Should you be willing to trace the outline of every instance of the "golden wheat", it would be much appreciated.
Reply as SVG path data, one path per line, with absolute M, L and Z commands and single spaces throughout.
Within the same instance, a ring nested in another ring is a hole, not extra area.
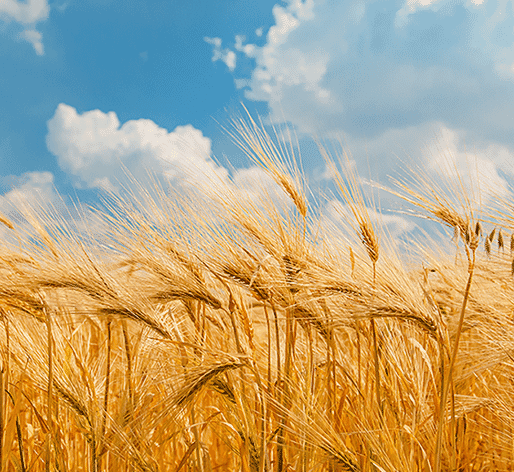
M 346 208 L 343 227 L 332 227 L 310 200 L 290 136 L 269 136 L 257 122 L 236 119 L 234 135 L 245 152 L 267 173 L 290 200 L 250 198 L 232 182 L 221 185 L 210 195 L 213 211 L 205 211 L 199 188 L 184 195 L 135 185 L 138 193 L 107 196 L 102 209 L 81 214 L 97 224 L 97 231 L 80 232 L 76 224 L 54 212 L 19 207 L 24 222 L 15 224 L 1 214 L 0 221 L 16 237 L 0 251 L 0 471 L 242 471 L 246 472 L 325 471 L 514 470 L 514 340 L 512 250 L 513 211 L 508 201 L 482 214 L 459 182 L 449 189 L 418 172 L 392 190 L 428 217 L 450 228 L 457 237 L 457 256 L 448 240 L 411 241 L 409 257 L 394 250 L 395 244 L 372 216 L 378 211 L 366 197 L 346 154 L 338 168 L 324 150 L 324 155 Z M 417 252 L 418 267 L 407 259 Z

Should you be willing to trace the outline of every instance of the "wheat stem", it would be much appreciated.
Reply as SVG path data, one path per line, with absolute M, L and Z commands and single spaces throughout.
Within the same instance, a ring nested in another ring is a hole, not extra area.
M 447 374 L 443 376 L 443 381 L 438 424 L 436 442 L 435 456 L 436 460 L 434 472 L 441 472 L 442 446 L 442 438 L 446 415 L 446 405 L 454 367 L 457 356 L 467 303 L 474 273 L 476 248 L 472 248 L 468 268 L 468 277 L 464 293 L 455 339 Z
M 50 472 L 51 468 L 51 446 L 53 430 L 53 378 L 54 372 L 53 361 L 54 363 L 53 354 L 53 341 L 51 317 L 49 311 L 45 309 L 45 317 L 47 328 L 47 335 L 48 375 L 47 400 L 47 416 L 48 428 L 49 430 L 46 436 L 46 444 L 45 467 L 46 472 Z
M 134 405 L 134 398 L 132 382 L 132 357 L 130 345 L 130 341 L 128 333 L 127 322 L 123 319 L 122 326 L 125 348 L 127 367 L 127 378 L 129 398 L 129 409 L 131 412 Z
M 110 385 L 111 365 L 112 338 L 112 331 L 111 326 L 112 320 L 109 319 L 107 322 L 107 350 L 106 367 L 105 386 L 104 393 L 103 412 L 101 428 L 100 436 L 100 440 L 101 448 L 103 449 L 105 442 L 105 434 L 107 418 L 108 414 L 109 392 Z

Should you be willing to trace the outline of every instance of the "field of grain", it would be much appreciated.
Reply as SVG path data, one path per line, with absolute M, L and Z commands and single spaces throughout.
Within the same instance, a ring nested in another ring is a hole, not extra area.
M 494 208 L 475 208 L 475 200 L 458 183 L 447 189 L 413 173 L 409 182 L 390 187 L 413 209 L 450 230 L 447 240 L 414 239 L 401 250 L 370 214 L 358 180 L 344 159 L 337 165 L 326 159 L 347 214 L 347 228 L 330 227 L 313 201 L 288 147 L 269 137 L 253 121 L 235 121 L 234 136 L 256 164 L 263 167 L 283 193 L 284 198 L 246 198 L 244 190 L 228 186 L 209 197 L 209 210 L 194 188 L 187 194 L 140 190 L 138 197 L 108 198 L 104 210 L 88 214 L 96 229 L 80 231 L 56 213 L 20 208 L 22 223 L 3 216 L 1 222 L 9 235 L 0 252 L 0 471 L 174 471 L 306 472 L 311 471 L 514 471 L 514 284 L 512 263 L 514 211 L 505 201 Z

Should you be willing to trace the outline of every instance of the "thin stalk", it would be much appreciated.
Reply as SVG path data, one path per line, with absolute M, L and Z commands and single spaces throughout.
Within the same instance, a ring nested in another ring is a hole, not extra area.
M 200 338 L 201 340 L 201 345 L 203 348 L 205 344 L 206 332 L 206 305 L 207 304 L 203 303 L 201 305 L 202 309 L 201 328 Z M 199 311 L 198 309 L 198 315 L 199 313 L 200 309 Z
M 264 310 L 266 319 L 267 333 L 267 368 L 266 389 L 267 395 L 271 395 L 271 325 L 268 310 L 267 304 L 265 302 L 264 306 Z M 266 425 L 268 421 L 269 415 L 269 410 L 270 409 L 266 408 L 264 419 L 262 432 L 261 455 L 261 462 L 260 471 L 263 472 L 266 470 Z M 266 396 L 261 393 L 262 398 L 261 400 L 264 408 L 264 403 Z
M 276 394 L 276 400 L 279 405 L 282 401 L 282 380 L 281 365 L 280 342 L 280 334 L 278 320 L 278 314 L 275 306 L 273 302 L 271 302 L 272 309 L 274 316 L 276 343 L 277 369 Z M 283 430 L 282 420 L 279 418 L 279 425 L 277 433 L 277 446 L 276 453 L 277 451 L 276 471 L 281 472 L 283 468 L 283 449 L 284 445 Z
M 355 320 L 355 327 L 357 338 L 357 350 L 358 372 L 358 388 L 360 393 L 362 390 L 362 365 L 361 356 L 362 358 L 361 349 L 361 339 L 360 332 L 361 328 L 359 320 Z
M 267 342 L 267 375 L 266 380 L 267 384 L 266 384 L 268 395 L 271 391 L 271 325 L 267 305 L 265 302 L 264 307 L 264 311 L 266 320 L 266 324 L 267 332 L 266 330 Z
M 281 414 L 279 430 L 277 440 L 279 448 L 278 451 L 278 472 L 282 472 L 284 464 L 284 451 L 285 439 L 284 434 L 286 427 L 287 421 L 285 412 L 289 410 L 291 403 L 291 393 L 290 389 L 291 377 L 291 366 L 294 353 L 295 332 L 294 331 L 294 314 L 291 302 L 289 307 L 286 308 L 286 330 L 284 372 L 284 384 L 282 389 L 282 398 L 284 406 L 284 410 Z
M 336 385 L 336 356 L 334 332 L 332 313 L 324 303 L 324 309 L 327 317 L 329 328 L 326 344 L 327 344 L 327 376 L 326 374 L 327 382 L 327 417 L 331 423 L 335 425 Z M 334 471 L 335 462 L 332 457 L 329 461 L 328 468 L 329 472 Z
M 381 422 L 383 420 L 383 411 L 381 398 L 380 385 L 379 353 L 378 349 L 376 331 L 375 321 L 372 317 L 371 322 L 371 327 L 373 343 L 374 368 L 375 372 L 375 386 L 376 400 L 378 408 Z M 373 261 L 373 288 L 375 288 L 376 282 L 376 263 L 377 262 Z
M 446 405 L 454 367 L 457 356 L 466 308 L 475 267 L 475 259 L 476 247 L 472 251 L 472 257 L 469 262 L 468 271 L 468 278 L 464 293 L 455 340 L 447 373 L 443 378 L 442 391 L 438 424 L 435 453 L 436 457 L 436 462 L 434 472 L 441 472 L 441 466 L 442 444 L 442 438 L 445 421 Z
M 293 332 L 294 328 L 294 307 L 293 309 L 294 300 L 291 300 L 288 307 L 286 309 L 286 331 L 285 350 L 284 373 L 284 378 L 286 383 L 285 390 L 288 391 L 290 382 L 291 366 L 293 356 L 294 342 L 294 337 L 295 337 Z
M 200 471 L 204 471 L 202 458 L 200 448 L 201 446 L 199 438 L 199 425 L 196 425 L 195 414 L 194 405 L 191 409 L 191 413 L 190 415 L 191 419 L 191 423 L 193 426 L 193 433 L 195 440 L 195 446 L 196 444 L 195 450 L 196 456 L 197 466 L 196 470 Z
M 3 472 L 3 449 L 6 406 L 4 392 L 8 393 L 7 387 L 9 384 L 10 358 L 10 333 L 8 320 L 4 312 L 2 318 L 4 325 L 6 337 L 6 351 L 5 360 L 2 365 L 2 368 L 0 372 L 0 440 L 0 471 Z
M 16 420 L 16 427 L 19 453 L 20 457 L 20 466 L 21 472 L 26 472 L 27 470 L 24 458 L 24 450 L 23 441 L 20 422 L 19 420 L 19 416 L 17 413 Z M 11 400 L 14 408 L 16 405 L 13 397 L 9 391 L 5 389 L 5 391 Z M 2 393 L 3 394 L 3 390 Z
M 277 385 L 280 385 L 281 381 L 281 365 L 280 342 L 280 337 L 278 320 L 278 316 L 275 305 L 273 303 L 271 304 L 274 317 L 275 332 L 276 344 L 277 369 Z
M 259 426 L 260 432 L 260 452 L 258 468 L 258 472 L 265 472 L 266 468 L 266 441 L 267 433 L 266 422 L 268 413 L 265 402 L 265 397 L 266 397 L 264 389 L 257 365 L 253 359 L 252 364 L 252 369 L 258 389 L 255 395 L 256 401 L 260 406 Z
M 377 340 L 375 323 L 375 319 L 371 319 L 371 327 L 373 343 L 373 356 L 374 360 L 375 382 L 375 388 L 376 400 L 381 420 L 383 420 L 383 412 L 381 399 L 380 384 L 380 379 L 379 360 Z
M 47 350 L 48 358 L 48 379 L 47 402 L 47 420 L 49 430 L 46 436 L 46 446 L 45 469 L 46 472 L 50 472 L 51 458 L 51 444 L 53 428 L 53 345 L 52 326 L 50 314 L 46 309 L 45 312 L 45 316 L 47 328 L 47 340 L 48 346 Z
M 4 409 L 5 402 L 4 395 L 4 367 L 3 365 L 0 371 L 0 472 L 3 472 L 3 451 L 4 429 L 5 414 Z
M 27 471 L 24 459 L 24 455 L 23 451 L 24 451 L 22 435 L 20 423 L 18 416 L 16 419 L 16 426 L 18 442 L 19 451 L 20 459 L 21 472 L 25 472 Z
M 122 325 L 124 340 L 126 357 L 127 367 L 127 378 L 129 399 L 130 409 L 131 414 L 132 412 L 132 408 L 134 404 L 134 399 L 132 383 L 132 356 L 130 346 L 130 342 L 128 333 L 127 324 L 125 320 L 123 320 Z
M 357 356 L 358 378 L 358 388 L 360 393 L 362 390 L 362 372 L 361 349 L 361 344 L 360 331 L 361 329 L 360 322 L 357 320 L 354 321 L 357 340 Z M 350 245 L 350 254 L 351 274 L 351 278 L 354 279 L 355 262 L 355 258 L 353 250 Z
M 231 291 L 229 289 L 229 307 L 228 312 L 231 322 L 234 333 L 234 337 L 236 344 L 236 349 L 239 354 L 243 354 L 244 352 L 242 348 L 235 318 L 234 313 L 235 308 L 236 310 L 236 305 Z
M 92 455 L 91 460 L 91 471 L 94 472 L 98 472 L 97 448 L 96 436 L 94 431 L 92 432 L 91 451 Z
M 107 345 L 106 374 L 104 396 L 104 405 L 101 429 L 100 438 L 101 444 L 103 448 L 106 425 L 108 411 L 109 393 L 110 382 L 111 366 L 112 337 L 111 326 L 112 321 L 108 319 L 107 326 Z
M 453 375 L 450 381 L 451 387 L 451 409 L 452 413 L 451 422 L 451 434 L 450 436 L 451 440 L 450 445 L 451 443 L 452 452 L 450 466 L 451 470 L 456 470 L 456 445 L 457 441 L 456 434 L 456 429 L 455 406 L 455 387 L 453 379 Z
M 333 328 L 331 328 L 330 333 L 330 342 L 331 358 L 329 380 L 330 378 L 331 384 L 330 394 L 332 398 L 330 402 L 331 406 L 330 412 L 331 416 L 331 420 L 334 424 L 335 420 L 336 398 L 336 353 L 335 340 Z
M 128 410 L 126 414 L 126 419 L 130 424 L 134 439 L 135 444 L 138 445 L 139 444 L 139 440 L 136 433 L 133 422 L 133 411 L 135 403 L 134 398 L 133 388 L 132 381 L 132 355 L 130 346 L 130 342 L 126 320 L 122 320 L 122 328 L 124 340 L 127 366 L 126 365 L 127 373 L 128 392 L 129 398 L 129 405 Z M 133 470 L 133 466 L 129 465 L 129 472 Z
M 313 341 L 312 328 L 309 323 L 305 329 L 307 337 L 307 350 L 308 354 L 307 361 L 306 390 L 306 401 L 304 405 L 304 414 L 306 418 L 310 418 L 312 396 L 313 394 L 313 381 L 314 373 L 313 375 L 314 364 Z M 305 431 L 302 431 L 302 445 L 301 468 L 301 472 L 307 472 L 308 460 L 308 444 Z

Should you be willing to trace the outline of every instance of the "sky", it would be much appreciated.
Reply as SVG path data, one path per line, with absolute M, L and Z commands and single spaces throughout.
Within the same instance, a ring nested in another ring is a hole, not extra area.
M 312 138 L 325 142 L 343 141 L 361 176 L 383 183 L 407 166 L 418 167 L 437 180 L 458 171 L 474 173 L 497 193 L 507 194 L 514 171 L 514 2 L 502 0 L 220 0 L 215 2 L 206 0 L 0 0 L 0 205 L 25 199 L 42 202 L 56 201 L 58 194 L 92 202 L 105 190 L 117 191 L 128 171 L 137 177 L 149 171 L 179 188 L 193 177 L 206 187 L 211 175 L 250 186 L 267 181 L 231 140 L 226 131 L 232 117 L 245 111 L 279 127 L 285 124 L 298 135 L 302 165 L 312 190 L 325 187 L 329 174 Z M 388 217 L 392 232 L 403 233 L 413 227 L 400 217 Z M 447 166 L 449 153 L 457 165 Z

